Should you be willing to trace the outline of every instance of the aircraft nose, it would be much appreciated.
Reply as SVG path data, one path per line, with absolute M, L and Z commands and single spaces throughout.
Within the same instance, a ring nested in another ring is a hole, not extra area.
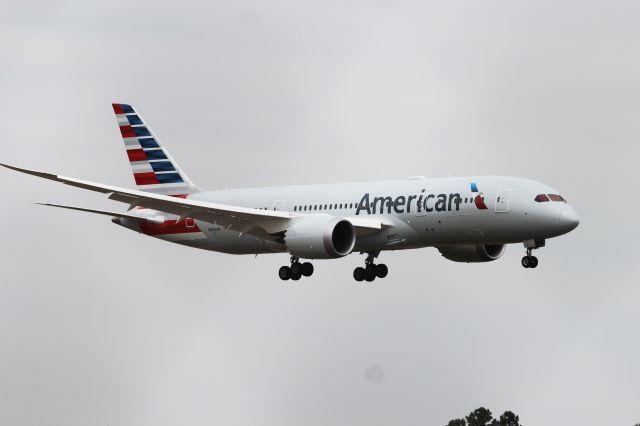
M 576 228 L 579 224 L 579 217 L 577 213 L 573 207 L 566 205 L 560 214 L 558 222 L 560 227 L 561 227 L 562 231 L 566 233 L 571 231 Z

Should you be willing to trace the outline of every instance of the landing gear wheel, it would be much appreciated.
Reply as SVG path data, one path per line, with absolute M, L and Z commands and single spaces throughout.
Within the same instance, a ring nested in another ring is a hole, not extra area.
M 375 265 L 375 273 L 378 278 L 384 278 L 387 276 L 388 272 L 388 267 L 384 264 L 377 264 L 379 265 Z
M 301 264 L 298 257 L 292 255 L 290 260 L 291 262 L 291 266 L 282 266 L 279 270 L 279 275 L 282 280 L 288 280 L 290 279 L 295 281 L 299 280 L 303 276 L 310 276 L 313 272 L 313 265 L 308 262 Z
M 292 274 L 291 273 L 291 268 L 287 266 L 282 266 L 279 270 L 279 275 L 280 279 L 285 280 L 285 281 L 290 279 Z
M 532 251 L 540 248 L 545 247 L 545 240 L 528 240 L 524 241 L 524 245 L 526 250 L 526 256 L 522 258 L 522 266 L 526 268 L 536 268 L 538 265 L 538 258 L 532 255 Z
M 538 265 L 538 261 L 537 257 L 529 255 L 522 258 L 522 266 L 526 268 L 536 268 Z
M 302 265 L 298 262 L 294 262 L 291 266 L 291 276 L 293 280 L 294 278 L 292 277 L 297 276 L 299 277 L 297 279 L 302 276 Z
M 388 267 L 384 264 L 374 264 L 376 257 L 381 253 L 378 251 L 376 252 L 367 252 L 368 256 L 365 260 L 365 268 L 359 267 L 354 270 L 354 277 L 357 281 L 361 281 L 366 280 L 367 282 L 371 282 L 378 278 L 385 278 L 388 274 Z
M 367 282 L 371 282 L 375 280 L 376 276 L 376 270 L 375 265 L 370 264 L 369 266 L 368 264 L 364 271 L 364 278 Z
M 314 269 L 313 265 L 309 262 L 304 262 L 301 266 L 302 275 L 306 277 L 308 277 L 312 275 L 314 271 Z

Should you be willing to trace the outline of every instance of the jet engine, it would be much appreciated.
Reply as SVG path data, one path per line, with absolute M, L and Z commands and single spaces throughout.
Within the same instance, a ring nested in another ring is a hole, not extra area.
M 355 244 L 356 236 L 354 227 L 348 220 L 338 217 L 325 214 L 316 214 L 294 219 L 287 229 L 284 239 L 286 247 L 292 255 L 309 259 L 319 259 L 338 258 L 348 255 L 352 250 Z
M 506 246 L 505 244 L 479 244 L 475 245 L 463 245 L 455 246 L 437 247 L 442 256 L 449 260 L 457 262 L 486 262 L 493 261 L 501 257 L 505 250 Z

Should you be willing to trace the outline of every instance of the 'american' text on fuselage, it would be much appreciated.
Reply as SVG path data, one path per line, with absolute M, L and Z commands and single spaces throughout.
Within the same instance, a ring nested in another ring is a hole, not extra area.
M 423 189 L 420 194 L 405 196 L 401 195 L 395 198 L 388 196 L 374 197 L 371 203 L 370 193 L 365 193 L 357 207 L 356 215 L 366 212 L 366 214 L 384 214 L 386 206 L 386 213 L 391 214 L 393 210 L 396 214 L 411 213 L 411 209 L 412 201 L 417 199 L 416 203 L 417 213 L 423 212 L 459 211 L 462 198 L 459 193 L 442 194 L 424 194 L 425 190 Z

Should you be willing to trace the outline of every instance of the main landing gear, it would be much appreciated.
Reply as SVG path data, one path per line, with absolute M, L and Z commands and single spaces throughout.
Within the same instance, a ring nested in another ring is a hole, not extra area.
M 527 254 L 522 258 L 521 263 L 524 268 L 536 268 L 538 265 L 538 261 L 537 257 L 536 257 L 531 254 L 533 249 L 537 249 L 545 246 L 545 240 L 530 240 L 524 242 Z
M 374 281 L 376 277 L 379 278 L 385 278 L 388 273 L 388 267 L 384 264 L 375 264 L 374 261 L 379 253 L 369 253 L 365 261 L 365 267 L 358 267 L 354 269 L 353 275 L 355 280 L 359 282 L 364 280 L 368 282 Z
M 300 263 L 299 258 L 295 256 L 291 256 L 291 266 L 282 266 L 279 270 L 279 277 L 283 280 L 288 280 L 290 279 L 295 281 L 299 280 L 303 276 L 308 277 L 312 275 L 314 271 L 313 265 L 309 262 Z

